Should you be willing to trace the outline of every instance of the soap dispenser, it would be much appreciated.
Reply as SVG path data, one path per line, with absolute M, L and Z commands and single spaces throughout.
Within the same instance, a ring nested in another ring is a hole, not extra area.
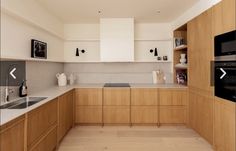
M 24 79 L 19 88 L 19 95 L 20 97 L 24 97 L 27 96 L 27 89 L 26 82 Z

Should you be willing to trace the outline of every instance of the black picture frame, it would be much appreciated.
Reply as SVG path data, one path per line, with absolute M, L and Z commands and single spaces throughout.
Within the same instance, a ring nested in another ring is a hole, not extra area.
M 32 58 L 47 59 L 47 43 L 37 40 L 33 39 L 31 39 L 31 56 Z

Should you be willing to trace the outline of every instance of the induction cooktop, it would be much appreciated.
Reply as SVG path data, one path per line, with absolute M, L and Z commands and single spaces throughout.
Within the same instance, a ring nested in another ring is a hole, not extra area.
M 105 82 L 104 87 L 130 87 L 129 83 L 106 83 Z

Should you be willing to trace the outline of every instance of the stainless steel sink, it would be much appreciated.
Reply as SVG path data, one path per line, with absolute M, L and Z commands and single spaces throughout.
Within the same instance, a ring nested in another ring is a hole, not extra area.
M 22 98 L 10 103 L 0 106 L 0 109 L 23 109 L 28 107 L 41 101 L 47 98 L 48 97 L 24 97 L 26 98 Z

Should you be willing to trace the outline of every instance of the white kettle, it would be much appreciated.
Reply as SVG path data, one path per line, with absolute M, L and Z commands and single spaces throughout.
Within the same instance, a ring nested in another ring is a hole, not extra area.
M 67 79 L 65 73 L 60 73 L 62 74 L 58 73 L 57 72 L 56 76 L 58 80 L 58 86 L 66 86 L 67 84 Z

